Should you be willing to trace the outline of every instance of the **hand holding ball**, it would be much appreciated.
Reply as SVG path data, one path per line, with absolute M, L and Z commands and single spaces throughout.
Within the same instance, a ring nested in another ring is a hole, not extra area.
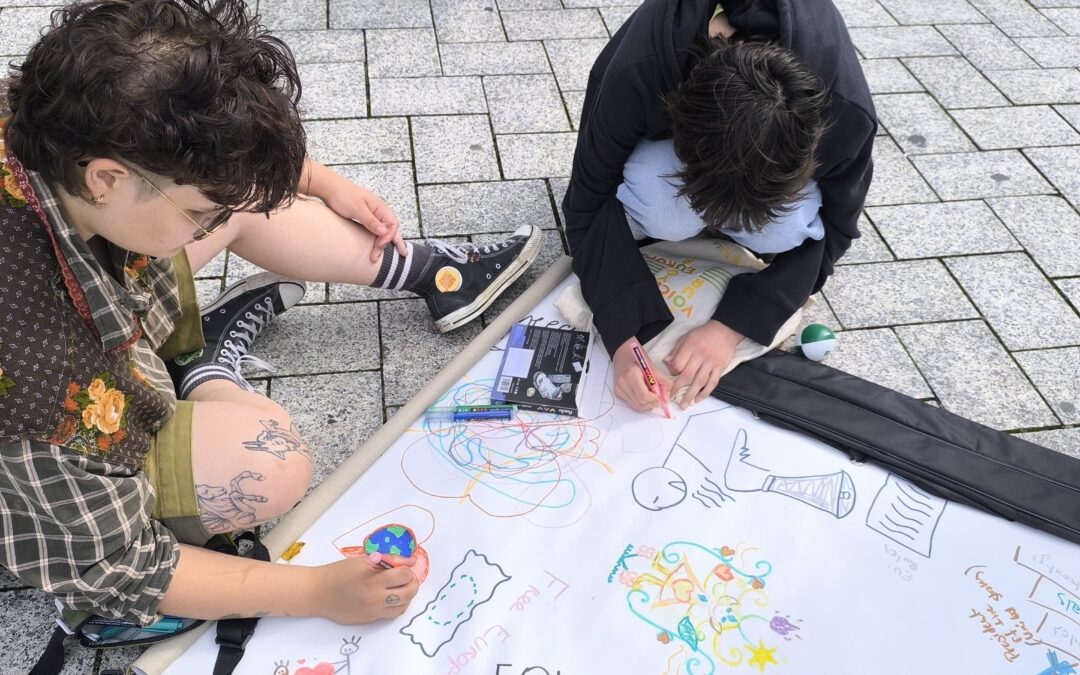
M 814 361 L 821 361 L 827 357 L 835 347 L 837 343 L 837 339 L 830 329 L 824 325 L 815 323 L 806 325 L 796 334 L 796 344 L 805 357 Z

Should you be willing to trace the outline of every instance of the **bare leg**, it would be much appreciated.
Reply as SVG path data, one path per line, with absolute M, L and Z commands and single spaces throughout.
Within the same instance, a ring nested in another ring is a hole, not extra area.
M 211 380 L 195 388 L 188 398 L 195 402 L 192 426 L 192 462 L 200 518 L 207 530 L 213 533 L 227 533 L 251 527 L 288 511 L 301 499 L 311 481 L 311 464 L 308 448 L 299 437 L 287 413 L 275 402 L 259 394 L 245 391 L 229 380 Z
M 235 213 L 226 228 L 205 239 L 188 245 L 186 250 L 193 270 L 199 269 L 226 248 L 261 267 L 289 277 L 318 282 L 332 282 L 371 285 L 379 269 L 379 263 L 370 260 L 375 237 L 359 224 L 341 217 L 317 201 L 298 198 L 289 207 L 272 213 L 269 218 L 262 214 Z

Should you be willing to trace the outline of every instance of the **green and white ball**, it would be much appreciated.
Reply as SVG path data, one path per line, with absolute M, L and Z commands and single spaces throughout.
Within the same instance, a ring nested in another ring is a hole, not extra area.
M 815 361 L 821 361 L 827 357 L 836 346 L 837 338 L 827 326 L 815 323 L 807 325 L 800 330 L 796 336 L 796 344 L 806 358 Z

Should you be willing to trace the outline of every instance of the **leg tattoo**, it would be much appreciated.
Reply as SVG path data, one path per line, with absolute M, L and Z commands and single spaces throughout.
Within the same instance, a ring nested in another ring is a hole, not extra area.
M 275 419 L 267 419 L 258 421 L 264 427 L 255 440 L 243 442 L 243 446 L 249 450 L 266 452 L 284 460 L 287 452 L 298 452 L 305 456 L 309 454 L 305 445 L 295 430 L 294 425 L 290 424 L 288 429 L 283 429 Z
M 230 482 L 229 487 L 205 485 L 196 485 L 197 500 L 201 519 L 205 527 L 211 532 L 236 531 L 257 521 L 254 504 L 268 502 L 267 497 L 245 493 L 240 483 L 248 479 L 263 481 L 264 475 L 244 470 Z

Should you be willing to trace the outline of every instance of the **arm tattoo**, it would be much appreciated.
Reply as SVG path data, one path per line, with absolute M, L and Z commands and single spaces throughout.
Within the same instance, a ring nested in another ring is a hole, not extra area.
M 276 420 L 272 419 L 258 420 L 263 429 L 253 441 L 244 441 L 243 445 L 246 449 L 255 451 L 266 452 L 284 460 L 287 452 L 298 452 L 306 457 L 310 455 L 308 449 L 296 431 L 294 425 L 290 423 L 288 429 L 283 429 Z
M 263 481 L 264 475 L 244 470 L 232 480 L 228 487 L 200 484 L 196 485 L 197 501 L 202 522 L 209 531 L 216 533 L 234 531 L 252 524 L 257 520 L 254 504 L 268 502 L 267 497 L 245 493 L 240 483 L 248 479 Z

